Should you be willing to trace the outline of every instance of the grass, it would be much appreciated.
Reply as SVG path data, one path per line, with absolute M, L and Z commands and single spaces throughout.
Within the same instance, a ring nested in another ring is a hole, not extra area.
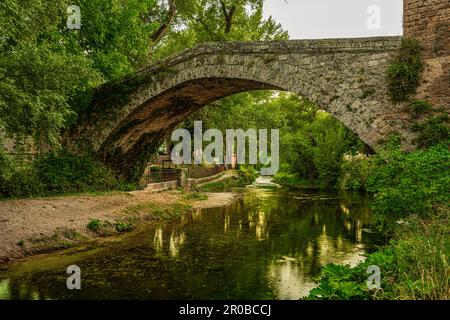
M 134 229 L 135 227 L 132 223 L 121 221 L 117 221 L 115 225 L 117 231 L 120 232 L 130 231 Z
M 450 300 L 450 223 L 448 213 L 448 208 L 441 207 L 436 210 L 434 217 L 427 220 L 418 218 L 414 216 L 407 220 L 407 224 L 397 232 L 400 234 L 398 241 L 394 242 L 394 246 L 396 257 L 397 273 L 397 277 L 393 286 L 395 298 L 402 299 L 427 300 Z
M 188 193 L 184 195 L 183 194 L 183 199 L 188 200 L 192 200 L 196 201 L 207 200 L 208 198 L 209 197 L 205 194 L 200 192 L 190 192 L 192 193 Z
M 87 229 L 100 235 L 105 236 L 110 235 L 114 233 L 114 231 L 121 232 L 132 231 L 135 227 L 134 223 L 135 219 L 129 217 L 128 219 L 124 220 L 118 220 L 113 223 L 109 221 L 102 221 L 98 219 L 91 219 L 87 225 Z
M 88 222 L 87 227 L 88 229 L 95 232 L 101 227 L 101 221 L 98 219 L 92 219 Z

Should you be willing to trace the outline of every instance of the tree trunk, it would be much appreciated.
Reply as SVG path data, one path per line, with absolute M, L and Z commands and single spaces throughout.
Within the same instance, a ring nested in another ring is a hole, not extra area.
M 227 34 L 231 32 L 232 24 L 232 22 L 236 8 L 236 6 L 232 6 L 230 10 L 228 11 L 224 2 L 222 1 L 220 1 L 225 20 L 225 34 Z
M 169 9 L 166 21 L 162 23 L 160 27 L 151 35 L 151 39 L 153 43 L 153 46 L 162 39 L 163 36 L 167 33 L 174 18 L 176 13 L 176 8 L 174 0 L 169 0 Z

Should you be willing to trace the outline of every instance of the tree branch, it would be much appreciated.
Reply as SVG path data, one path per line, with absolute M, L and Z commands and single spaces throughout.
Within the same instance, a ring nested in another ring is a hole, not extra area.
M 228 12 L 225 4 L 223 0 L 219 0 L 225 20 L 225 34 L 227 34 L 231 32 L 232 22 L 236 9 L 236 5 L 233 5 Z
M 162 37 L 166 34 L 176 14 L 176 6 L 174 0 L 169 0 L 169 8 L 167 16 L 166 21 L 161 24 L 161 25 L 150 37 L 153 43 L 153 45 L 160 41 Z

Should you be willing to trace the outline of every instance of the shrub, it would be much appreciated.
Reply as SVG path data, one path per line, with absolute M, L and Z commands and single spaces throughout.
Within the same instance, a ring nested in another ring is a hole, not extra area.
M 5 177 L 5 179 L 9 176 L 10 176 L 14 169 L 14 162 L 6 153 L 4 149 L 0 146 L 0 179 Z M 2 141 L 0 141 L 1 145 Z
M 35 174 L 45 186 L 48 193 L 61 193 L 87 191 L 104 191 L 113 189 L 118 183 L 113 173 L 101 164 L 88 156 L 71 154 L 65 151 L 59 152 L 51 152 L 37 158 L 33 164 L 33 170 Z
M 308 299 L 331 300 L 349 300 L 353 299 L 364 300 L 369 300 L 375 298 L 380 292 L 368 290 L 367 280 L 370 275 L 367 272 L 368 267 L 372 265 L 378 266 L 382 271 L 381 286 L 385 292 L 392 292 L 391 281 L 392 274 L 395 269 L 395 256 L 392 248 L 388 248 L 379 251 L 368 256 L 366 260 L 354 267 L 330 264 L 322 268 L 320 276 L 316 280 L 319 284 L 316 288 L 312 289 L 309 294 Z
M 422 100 L 415 100 L 411 102 L 409 106 L 410 108 L 409 110 L 413 117 L 416 118 L 421 114 L 422 114 L 431 110 L 432 110 L 432 105 L 426 101 Z
M 450 177 L 448 173 L 450 162 L 450 152 L 444 144 L 425 150 L 419 150 L 408 154 L 395 148 L 388 151 L 375 159 L 376 164 L 368 178 L 366 184 L 366 190 L 374 194 L 372 205 L 376 222 L 381 230 L 387 234 L 392 233 L 398 220 L 414 213 L 424 218 L 431 214 L 434 206 L 447 203 L 450 199 L 448 192 L 450 188 Z
M 295 174 L 287 173 L 289 172 L 280 171 L 274 175 L 273 180 L 273 181 L 282 185 L 288 185 L 292 183 L 292 181 L 299 180 L 300 180 Z
M 243 185 L 243 186 L 252 184 L 256 179 L 259 175 L 257 171 L 251 166 L 242 166 L 241 164 L 239 172 L 238 170 L 238 176 L 239 184 Z
M 91 219 L 87 225 L 87 228 L 92 231 L 96 232 L 101 226 L 102 225 L 100 220 L 98 219 Z
M 31 164 L 29 169 L 20 168 L 1 153 L 0 154 L 0 164 L 4 163 L 0 170 L 0 196 L 8 198 L 13 197 L 22 198 L 36 196 L 41 196 L 74 192 L 86 192 L 115 190 L 127 191 L 136 189 L 138 185 L 123 182 L 116 179 L 114 173 L 108 169 L 102 164 L 88 156 L 71 154 L 64 150 L 59 152 L 51 152 L 40 156 Z
M 130 223 L 121 221 L 117 221 L 115 226 L 117 231 L 120 232 L 130 231 L 134 229 L 134 225 Z
M 449 139 L 450 129 L 448 125 L 448 114 L 441 114 L 443 115 L 436 116 L 422 123 L 416 123 L 413 127 L 414 131 L 419 132 L 416 141 L 417 145 L 422 148 L 427 148 L 442 143 L 447 143 L 448 145 Z
M 280 171 L 274 176 L 273 181 L 274 182 L 284 186 L 287 186 L 295 188 L 318 188 L 319 183 L 320 182 L 315 179 L 308 179 L 300 178 L 297 174 L 287 173 L 289 172 Z
M 0 193 L 2 197 L 9 198 L 21 198 L 32 197 L 46 194 L 45 193 L 45 185 L 41 182 L 37 176 L 30 172 L 25 170 L 12 171 L 14 172 L 8 178 L 4 178 L 0 177 Z
M 366 181 L 370 173 L 371 165 L 370 160 L 366 158 L 358 157 L 360 158 L 353 158 L 350 160 L 344 160 L 342 163 L 340 171 L 341 171 L 341 175 L 339 179 L 340 189 L 349 189 L 355 191 L 361 191 L 365 189 Z
M 388 83 L 388 88 L 392 101 L 397 102 L 406 101 L 416 90 L 420 83 L 421 73 L 423 66 L 421 55 L 421 48 L 419 42 L 414 39 L 403 39 L 400 50 L 394 62 L 389 67 L 387 71 Z

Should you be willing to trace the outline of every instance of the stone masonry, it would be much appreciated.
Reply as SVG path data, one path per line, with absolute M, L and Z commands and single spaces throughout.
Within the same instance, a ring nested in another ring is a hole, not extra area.
M 404 36 L 419 39 L 423 47 L 423 53 L 425 60 L 425 69 L 421 86 L 418 91 L 417 98 L 428 100 L 435 106 L 443 108 L 450 112 L 450 0 L 404 0 L 404 17 L 403 22 Z
M 263 89 L 285 90 L 301 95 L 330 113 L 367 143 L 375 149 L 390 133 L 401 132 L 406 141 L 411 141 L 412 136 L 407 130 L 409 118 L 402 105 L 393 105 L 388 98 L 386 84 L 386 69 L 400 45 L 401 37 L 381 37 L 376 38 L 311 40 L 300 40 L 246 43 L 236 42 L 203 44 L 159 63 L 143 69 L 133 75 L 114 83 L 108 83 L 98 89 L 89 111 L 81 115 L 77 125 L 66 136 L 66 145 L 73 150 L 94 152 L 107 164 L 122 173 L 123 178 L 137 178 L 141 174 L 145 163 L 160 141 L 188 116 L 202 107 L 220 98 L 245 91 Z

